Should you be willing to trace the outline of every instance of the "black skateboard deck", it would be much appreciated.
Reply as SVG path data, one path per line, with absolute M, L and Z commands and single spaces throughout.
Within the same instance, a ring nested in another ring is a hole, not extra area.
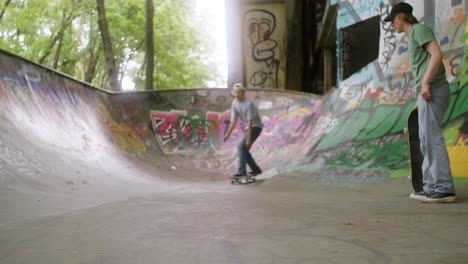
M 407 130 L 409 141 L 409 148 L 411 171 L 411 181 L 413 188 L 415 192 L 419 192 L 423 191 L 423 177 L 422 170 L 423 156 L 420 149 L 419 127 L 418 122 L 418 109 L 415 109 L 410 112 L 408 119 L 407 126 Z
M 244 176 L 234 177 L 234 176 L 229 178 L 231 178 L 231 184 L 246 184 L 255 182 L 256 180 L 255 176 Z

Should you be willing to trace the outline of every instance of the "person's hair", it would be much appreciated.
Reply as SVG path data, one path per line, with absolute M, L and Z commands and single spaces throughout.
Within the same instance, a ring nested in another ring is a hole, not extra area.
M 408 24 L 412 24 L 411 25 L 419 23 L 416 17 L 415 18 L 412 14 L 404 13 L 403 14 L 403 21 Z
M 233 90 L 238 89 L 244 92 L 245 92 L 245 88 L 242 83 L 237 83 L 233 85 Z

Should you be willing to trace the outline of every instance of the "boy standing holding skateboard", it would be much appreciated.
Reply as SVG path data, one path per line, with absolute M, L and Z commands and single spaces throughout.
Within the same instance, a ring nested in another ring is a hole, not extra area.
M 262 173 L 262 171 L 258 166 L 249 151 L 252 145 L 261 133 L 263 126 L 257 108 L 249 99 L 245 97 L 245 89 L 241 83 L 237 83 L 233 85 L 233 90 L 235 97 L 231 107 L 231 120 L 229 128 L 224 137 L 224 142 L 228 139 L 231 133 L 235 128 L 238 118 L 241 118 L 245 125 L 245 134 L 238 146 L 239 164 L 238 172 L 232 176 L 236 177 L 247 176 L 246 167 L 247 163 L 252 170 L 252 172 L 248 175 L 255 176 Z
M 417 86 L 417 99 L 419 134 L 421 145 L 421 151 L 424 158 L 422 166 L 424 191 L 411 194 L 410 198 L 430 203 L 451 202 L 455 201 L 455 190 L 447 151 L 441 128 L 444 113 L 448 106 L 450 98 L 450 91 L 448 82 L 445 75 L 445 70 L 442 60 L 443 56 L 434 34 L 428 26 L 420 24 L 412 14 L 413 7 L 405 2 L 394 5 L 389 16 L 384 19 L 385 23 L 390 21 L 392 26 L 398 33 L 405 32 L 408 38 L 409 56 L 411 67 Z

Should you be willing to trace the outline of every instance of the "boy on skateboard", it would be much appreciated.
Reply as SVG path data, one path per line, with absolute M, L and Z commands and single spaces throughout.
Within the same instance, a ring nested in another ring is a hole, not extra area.
M 245 89 L 243 85 L 237 82 L 233 87 L 235 98 L 232 103 L 231 108 L 231 120 L 229 128 L 224 137 L 224 142 L 228 139 L 231 133 L 234 129 L 239 117 L 244 123 L 244 135 L 238 146 L 239 165 L 238 172 L 232 176 L 235 177 L 240 177 L 247 176 L 246 167 L 247 163 L 252 170 L 249 176 L 255 176 L 262 173 L 262 171 L 251 155 L 249 151 L 252 145 L 262 132 L 263 125 L 260 118 L 257 107 L 247 98 L 245 96 Z
M 392 27 L 399 33 L 403 32 L 407 33 L 411 69 L 417 85 L 417 99 L 419 134 L 421 145 L 421 151 L 424 158 L 422 166 L 424 191 L 410 194 L 410 198 L 430 203 L 451 202 L 455 201 L 455 192 L 446 145 L 441 130 L 442 120 L 450 99 L 450 91 L 448 82 L 445 75 L 445 70 L 442 60 L 443 55 L 433 32 L 428 26 L 420 24 L 412 14 L 413 9 L 411 5 L 402 2 L 394 5 L 389 15 L 383 20 L 391 23 Z

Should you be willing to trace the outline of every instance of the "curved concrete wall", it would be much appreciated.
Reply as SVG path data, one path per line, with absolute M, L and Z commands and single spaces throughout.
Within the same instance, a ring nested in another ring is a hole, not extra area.
M 58 149 L 75 156 L 81 156 L 90 162 L 105 162 L 116 155 L 128 159 L 136 167 L 184 169 L 187 173 L 196 170 L 213 178 L 223 178 L 235 171 L 237 163 L 236 148 L 237 140 L 241 135 L 241 128 L 235 131 L 229 142 L 221 144 L 220 139 L 228 125 L 230 104 L 233 98 L 229 89 L 214 89 L 181 90 L 112 94 L 87 85 L 7 53 L 0 52 L 0 118 L 0 129 L 12 132 L 15 136 L 27 138 L 30 143 L 45 149 Z M 315 95 L 274 90 L 258 90 L 248 91 L 247 96 L 258 104 L 265 126 L 264 132 L 254 146 L 253 153 L 268 175 L 284 175 L 305 177 L 307 185 L 325 184 L 343 186 L 353 182 L 372 182 L 390 176 L 409 175 L 408 153 L 406 137 L 403 133 L 407 116 L 413 105 L 411 86 L 405 85 L 404 80 L 391 80 L 395 88 L 392 99 L 385 96 L 384 89 L 375 91 L 353 87 L 346 87 L 322 98 Z M 457 170 L 461 167 L 466 168 L 467 136 L 460 132 L 468 108 L 466 102 L 466 91 L 453 84 L 451 105 L 445 119 L 446 128 L 445 133 L 456 177 L 467 177 L 466 170 Z M 3 166 L 12 168 L 12 164 L 5 155 L 0 155 Z

